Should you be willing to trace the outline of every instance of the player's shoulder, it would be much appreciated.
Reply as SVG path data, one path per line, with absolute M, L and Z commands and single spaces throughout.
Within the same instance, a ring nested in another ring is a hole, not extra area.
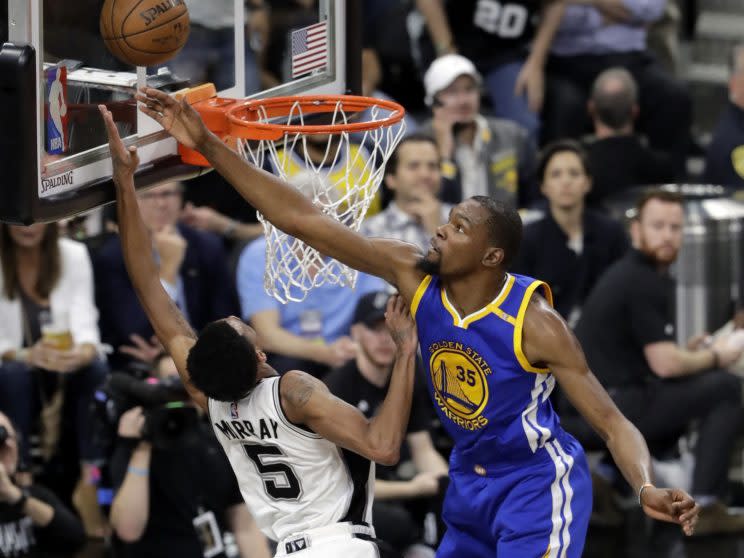
M 289 411 L 294 410 L 300 410 L 306 407 L 313 394 L 317 392 L 328 392 L 327 386 L 320 380 L 307 373 L 300 370 L 290 370 L 282 375 L 279 381 L 279 394 L 284 408 Z
M 523 327 L 526 332 L 542 332 L 547 336 L 559 334 L 565 332 L 568 328 L 566 322 L 552 306 L 544 296 L 537 291 L 530 293 L 530 297 L 524 317 Z

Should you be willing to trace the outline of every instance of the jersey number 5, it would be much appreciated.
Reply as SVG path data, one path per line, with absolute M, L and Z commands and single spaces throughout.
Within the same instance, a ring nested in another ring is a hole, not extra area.
M 299 479 L 289 464 L 278 462 L 264 462 L 262 458 L 267 457 L 286 456 L 279 447 L 272 445 L 242 444 L 247 455 L 253 462 L 262 478 L 266 493 L 272 498 L 278 500 L 297 500 L 301 496 L 302 490 Z

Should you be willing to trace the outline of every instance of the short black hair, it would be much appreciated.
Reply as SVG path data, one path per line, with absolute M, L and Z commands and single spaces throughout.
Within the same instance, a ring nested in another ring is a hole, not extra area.
M 538 179 L 540 184 L 544 183 L 546 169 L 553 157 L 559 153 L 568 152 L 574 153 L 579 159 L 587 176 L 592 176 L 590 165 L 587 153 L 580 143 L 574 140 L 568 139 L 561 139 L 548 144 L 544 147 L 540 154 L 538 165 Z
M 513 205 L 486 196 L 475 196 L 470 197 L 490 213 L 486 221 L 489 237 L 489 243 L 493 246 L 500 248 L 504 251 L 504 258 L 503 262 L 504 268 L 508 267 L 518 252 L 521 242 L 523 225 L 520 215 Z
M 385 166 L 384 175 L 396 175 L 399 163 L 399 154 L 402 147 L 409 143 L 430 143 L 439 154 L 438 146 L 433 136 L 423 133 L 414 133 L 403 137 L 399 144 L 398 144 L 389 157 Z
M 255 346 L 247 339 L 241 335 L 225 320 L 219 320 L 208 324 L 201 332 L 196 342 L 189 352 L 187 359 L 187 367 L 192 384 L 207 396 L 218 401 L 229 402 L 240 400 L 252 390 L 256 383 L 258 363 Z
M 638 87 L 632 75 L 625 68 L 610 68 L 599 75 L 593 85 L 591 97 L 597 117 L 602 123 L 614 130 L 618 130 L 633 122 L 633 110 L 638 101 Z M 611 80 L 621 83 L 621 88 L 608 90 L 607 85 Z
M 640 219 L 642 211 L 649 202 L 653 200 L 658 200 L 662 202 L 677 204 L 684 207 L 684 198 L 682 194 L 676 191 L 662 188 L 654 188 L 643 193 L 637 200 L 635 208 L 635 219 Z

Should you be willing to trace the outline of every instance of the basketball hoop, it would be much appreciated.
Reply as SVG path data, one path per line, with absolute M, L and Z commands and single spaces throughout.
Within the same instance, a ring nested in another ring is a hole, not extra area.
M 251 164 L 263 169 L 267 157 L 275 174 L 300 190 L 325 214 L 357 232 L 379 188 L 384 172 L 385 164 L 405 132 L 404 109 L 398 103 L 366 97 L 317 95 L 273 98 L 246 101 L 227 110 L 228 135 L 238 140 L 238 152 Z M 291 237 L 274 226 L 259 213 L 266 237 L 266 263 L 264 283 L 266 292 L 282 303 L 303 301 L 310 289 L 327 283 L 355 287 L 357 272 L 335 260 L 324 256 L 298 239 Z M 307 123 L 309 115 L 321 115 L 329 123 L 321 124 Z M 364 121 L 352 121 L 354 116 L 365 112 Z M 302 167 L 301 172 L 289 172 L 298 166 Z

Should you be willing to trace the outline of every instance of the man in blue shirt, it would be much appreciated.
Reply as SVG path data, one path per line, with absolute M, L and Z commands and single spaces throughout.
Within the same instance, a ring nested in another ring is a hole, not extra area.
M 243 317 L 257 332 L 274 368 L 281 372 L 293 369 L 301 369 L 318 377 L 322 376 L 330 368 L 342 365 L 356 354 L 355 345 L 348 336 L 354 310 L 359 299 L 366 293 L 385 289 L 385 282 L 375 277 L 359 273 L 355 290 L 327 283 L 310 290 L 303 302 L 290 302 L 282 304 L 264 291 L 264 276 L 266 239 L 262 237 L 249 244 L 240 255 L 237 271 L 237 283 Z

